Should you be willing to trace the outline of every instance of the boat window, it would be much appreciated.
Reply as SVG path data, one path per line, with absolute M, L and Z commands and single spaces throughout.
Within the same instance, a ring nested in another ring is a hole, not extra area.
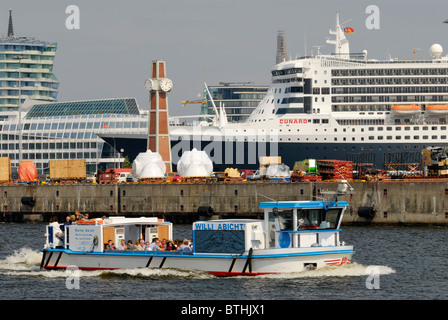
M 338 222 L 340 214 L 342 210 L 338 208 L 330 209 L 326 211 L 322 209 L 302 210 L 298 210 L 298 230 L 319 229 L 332 229 L 337 227 Z
M 284 210 L 276 212 L 274 215 L 277 230 L 293 230 L 292 223 L 293 210 Z
M 325 217 L 325 221 L 329 223 L 328 224 L 327 228 L 336 228 L 338 224 L 339 218 L 342 211 L 341 209 L 330 209 L 326 211 Z
M 278 108 L 276 114 L 280 115 L 285 114 L 305 113 L 303 108 Z

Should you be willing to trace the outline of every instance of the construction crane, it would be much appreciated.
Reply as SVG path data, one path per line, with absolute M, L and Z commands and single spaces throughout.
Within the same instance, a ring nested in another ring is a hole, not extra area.
M 198 104 L 196 103 L 200 104 L 205 103 L 207 102 L 203 100 L 196 100 L 190 101 L 186 100 L 188 101 L 182 101 L 181 103 L 184 107 L 187 104 Z
M 182 107 L 184 107 L 189 104 L 201 104 L 201 114 L 205 115 L 206 113 L 207 115 L 207 89 L 204 84 L 204 87 L 201 99 L 181 101 Z
M 416 60 L 416 55 L 417 51 L 422 51 L 422 49 L 418 48 L 414 48 L 413 52 L 413 56 L 412 60 Z
M 227 86 L 232 85 L 238 85 L 238 84 L 242 85 L 246 85 L 253 84 L 253 82 L 219 82 L 219 85 Z

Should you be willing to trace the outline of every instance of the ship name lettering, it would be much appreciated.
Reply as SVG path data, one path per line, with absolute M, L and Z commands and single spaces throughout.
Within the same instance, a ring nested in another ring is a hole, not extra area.
M 280 124 L 307 124 L 308 122 L 308 120 L 306 119 L 280 119 Z

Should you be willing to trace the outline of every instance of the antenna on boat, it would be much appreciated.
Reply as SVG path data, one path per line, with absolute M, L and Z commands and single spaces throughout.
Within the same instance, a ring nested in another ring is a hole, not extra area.
M 320 52 L 320 48 L 322 48 L 322 46 L 312 46 L 316 48 L 317 48 L 317 55 L 318 55 L 322 54 Z

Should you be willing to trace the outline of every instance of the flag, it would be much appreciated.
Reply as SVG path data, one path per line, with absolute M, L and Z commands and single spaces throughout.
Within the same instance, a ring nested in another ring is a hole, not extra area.
M 108 128 L 108 125 L 104 123 L 103 124 L 103 128 Z
M 345 33 L 350 34 L 348 33 L 353 33 L 354 31 L 354 29 L 350 27 L 345 27 L 344 30 Z

